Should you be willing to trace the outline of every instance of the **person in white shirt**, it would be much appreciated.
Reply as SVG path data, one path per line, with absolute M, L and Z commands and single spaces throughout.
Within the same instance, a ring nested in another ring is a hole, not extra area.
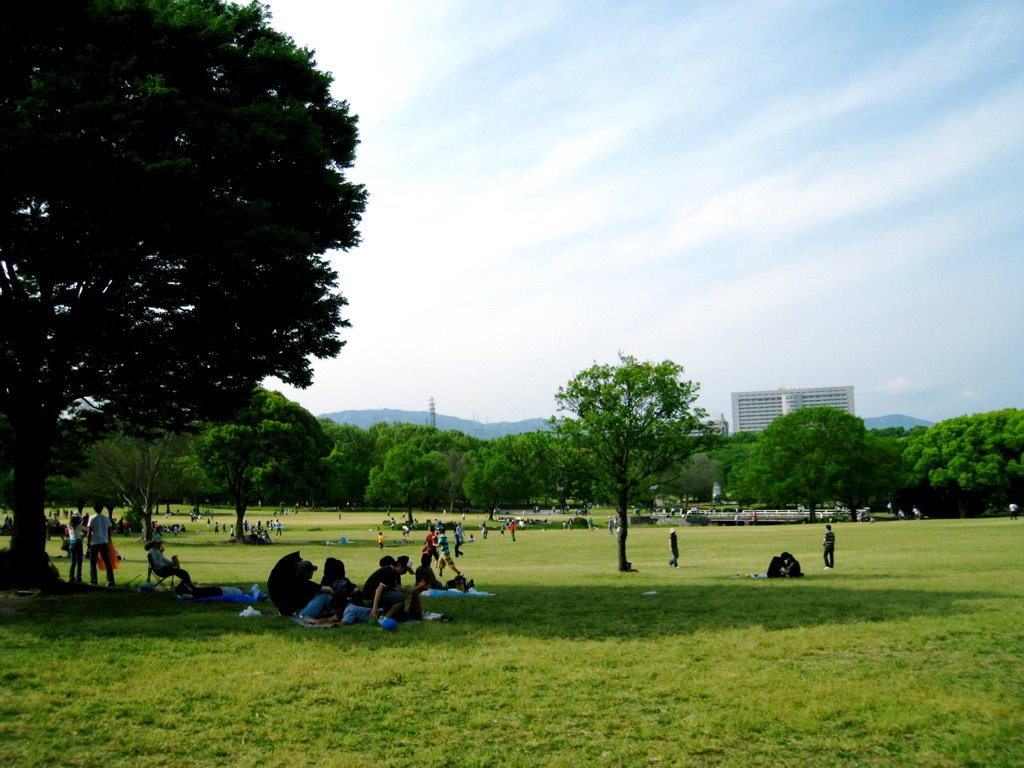
M 71 560 L 69 578 L 69 583 L 82 583 L 82 570 L 84 555 L 84 542 L 86 535 L 86 529 L 82 522 L 82 516 L 77 511 L 72 514 L 68 527 L 69 545 L 69 556 Z
M 110 533 L 112 526 L 112 520 L 104 515 L 101 508 L 96 508 L 95 513 L 90 520 L 89 527 L 90 584 L 98 585 L 97 558 L 102 556 L 106 569 L 107 586 L 115 586 L 114 568 L 110 552 Z

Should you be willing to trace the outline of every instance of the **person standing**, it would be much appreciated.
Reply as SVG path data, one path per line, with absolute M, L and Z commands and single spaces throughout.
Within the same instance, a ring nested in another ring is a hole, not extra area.
M 84 555 L 84 542 L 86 535 L 86 529 L 83 524 L 81 515 L 77 511 L 72 514 L 68 527 L 69 543 L 69 556 L 71 560 L 69 578 L 69 583 L 82 583 L 82 570 Z
M 516 523 L 513 519 L 509 525 L 509 529 L 511 536 L 511 541 L 514 542 L 516 541 Z
M 97 559 L 102 557 L 106 570 L 106 582 L 109 587 L 115 586 L 114 567 L 110 552 L 110 534 L 113 522 L 103 514 L 102 507 L 98 507 L 90 520 L 89 527 L 90 583 L 94 586 L 98 584 Z
M 1015 503 L 1009 503 L 1010 520 L 1018 520 L 1018 505 Z
M 823 538 L 823 551 L 824 565 L 826 570 L 831 570 L 834 566 L 835 535 L 832 529 L 831 525 L 826 525 L 826 531 Z
M 678 569 L 678 559 L 679 555 L 677 534 L 675 529 L 670 529 L 669 534 L 669 541 L 671 556 L 671 558 L 668 564 Z
M 454 553 L 455 557 L 460 557 L 462 554 L 461 547 L 464 541 L 464 531 L 461 523 L 457 523 L 454 532 L 454 543 L 455 541 Z

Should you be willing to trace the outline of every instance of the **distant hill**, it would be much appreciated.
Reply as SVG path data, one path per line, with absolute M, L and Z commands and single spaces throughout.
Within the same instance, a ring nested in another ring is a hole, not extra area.
M 872 430 L 899 427 L 909 430 L 917 426 L 931 427 L 934 423 L 901 414 L 893 414 L 879 417 L 865 418 L 863 420 L 867 429 Z
M 457 430 L 479 439 L 492 439 L 506 435 L 545 430 L 549 427 L 546 419 L 536 418 L 513 422 L 482 423 L 478 421 L 436 414 L 436 426 L 441 430 Z M 366 429 L 377 423 L 405 423 L 421 425 L 429 424 L 429 411 L 413 411 L 394 409 L 367 409 L 342 411 L 320 414 L 318 418 L 325 418 L 339 424 L 346 424 Z M 868 430 L 901 427 L 909 430 L 916 426 L 933 426 L 931 422 L 900 414 L 877 417 L 863 418 Z
M 518 434 L 548 429 L 547 419 L 536 418 L 513 422 L 482 423 L 478 421 L 436 414 L 436 427 L 442 431 L 457 430 L 468 435 L 482 439 L 492 439 L 510 434 Z M 405 423 L 423 425 L 429 424 L 430 415 L 428 411 L 411 411 L 392 409 L 342 411 L 320 414 L 318 418 L 325 418 L 339 424 L 346 424 L 365 429 L 377 423 Z

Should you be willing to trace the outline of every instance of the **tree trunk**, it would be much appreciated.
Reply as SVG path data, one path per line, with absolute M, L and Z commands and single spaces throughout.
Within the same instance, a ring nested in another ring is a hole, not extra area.
M 244 521 L 246 510 L 246 505 L 244 501 L 237 501 L 235 507 L 236 516 L 235 531 L 235 539 L 240 542 L 245 543 Z
M 618 536 L 618 557 L 619 561 L 618 568 L 619 572 L 627 572 L 631 571 L 631 565 L 627 559 L 626 554 L 626 544 L 628 536 L 628 491 L 624 488 L 619 491 L 618 508 L 618 512 L 620 524 Z
M 41 406 L 34 417 L 20 414 L 10 420 L 14 436 L 13 527 L 10 547 L 11 563 L 11 582 L 17 586 L 34 587 L 48 587 L 60 580 L 51 571 L 46 548 L 45 483 L 50 451 L 55 428 L 55 423 L 48 423 Z

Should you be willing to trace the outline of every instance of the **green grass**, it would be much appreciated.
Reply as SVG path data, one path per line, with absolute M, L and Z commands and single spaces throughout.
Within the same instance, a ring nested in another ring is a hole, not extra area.
M 386 634 L 371 626 L 305 631 L 276 616 L 243 620 L 239 604 L 188 604 L 127 588 L 66 597 L 5 595 L 0 602 L 0 764 L 15 766 L 412 766 L 980 766 L 1023 765 L 1024 677 L 1023 524 L 1000 520 L 884 523 L 837 526 L 836 571 L 822 571 L 819 526 L 681 528 L 681 568 L 668 568 L 667 528 L 631 528 L 628 553 L 639 573 L 617 573 L 614 540 L 605 531 L 526 530 L 514 545 L 506 534 L 467 545 L 460 566 L 495 598 L 431 599 L 426 606 L 455 616 L 454 624 L 428 622 Z M 381 555 L 374 540 L 381 515 L 302 514 L 284 518 L 289 527 L 279 544 L 265 547 L 227 546 L 218 535 L 190 531 L 166 543 L 197 580 L 244 586 L 263 584 L 275 560 L 296 548 L 314 562 L 340 556 L 357 582 L 365 578 Z M 783 548 L 797 555 L 809 576 L 800 580 L 751 580 Z M 120 539 L 126 560 L 116 576 L 123 585 L 145 579 L 143 546 Z M 402 547 L 388 531 L 388 554 L 418 554 L 420 537 Z M 342 534 L 355 543 L 325 547 Z M 68 560 L 54 557 L 63 574 Z

